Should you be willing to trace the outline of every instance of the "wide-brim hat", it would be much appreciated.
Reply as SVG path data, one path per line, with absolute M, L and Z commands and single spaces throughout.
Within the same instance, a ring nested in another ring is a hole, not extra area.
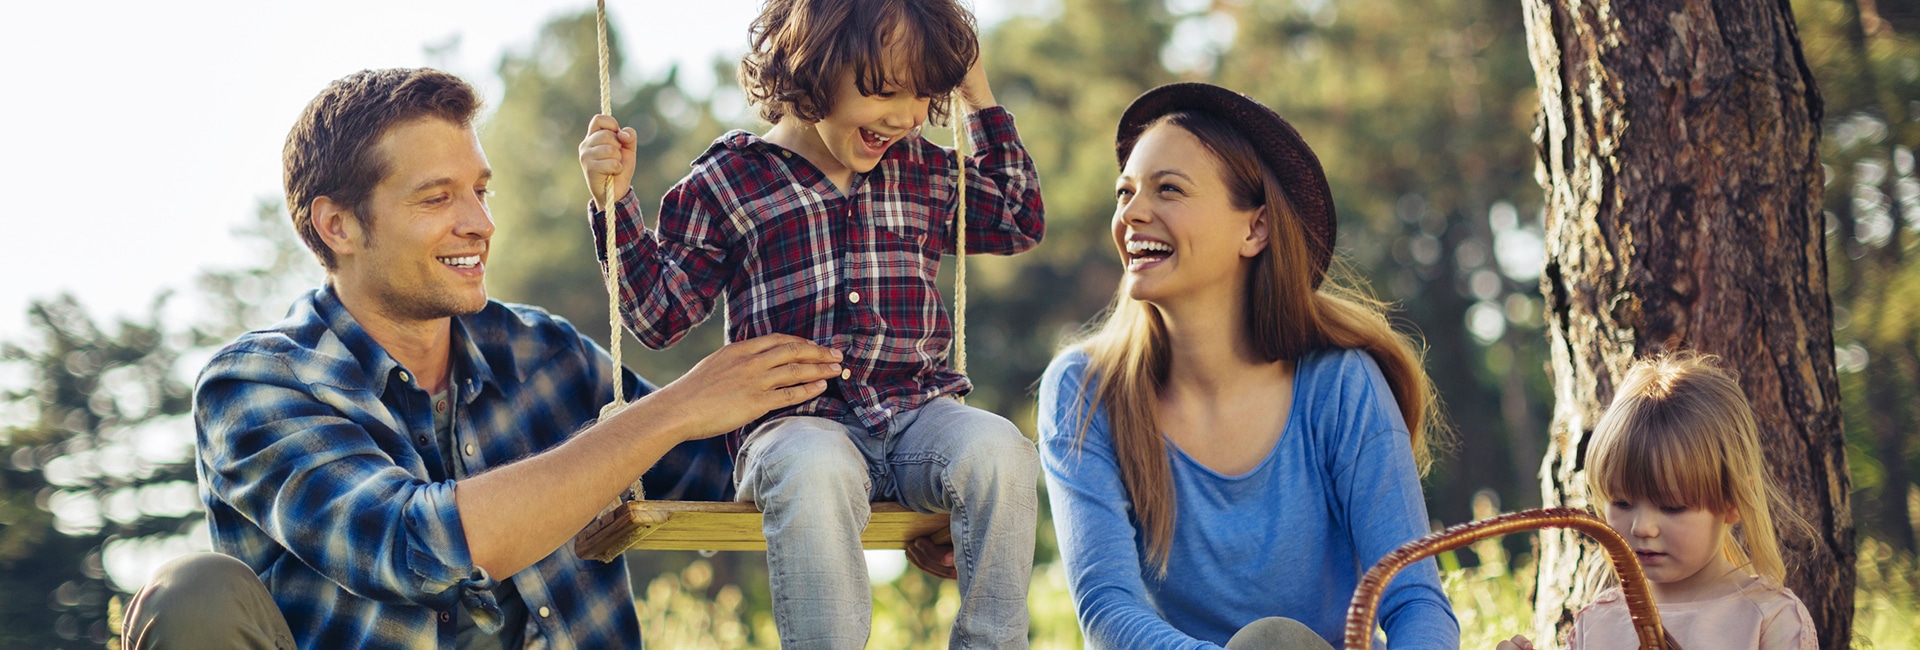
M 1252 143 L 1266 167 L 1277 178 L 1299 218 L 1315 263 L 1312 286 L 1318 288 L 1330 263 L 1337 227 L 1334 204 L 1326 178 L 1318 158 L 1295 129 L 1272 109 L 1245 95 L 1212 84 L 1185 82 L 1159 86 L 1142 94 L 1131 103 L 1120 120 L 1115 143 L 1118 162 L 1123 168 L 1142 131 L 1160 117 L 1174 112 L 1187 111 L 1208 114 L 1225 121 Z

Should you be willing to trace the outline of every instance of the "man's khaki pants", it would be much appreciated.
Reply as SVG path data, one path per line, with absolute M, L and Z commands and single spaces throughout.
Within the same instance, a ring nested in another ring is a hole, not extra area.
M 247 565 L 233 557 L 217 553 L 195 553 L 176 559 L 162 566 L 143 589 L 134 596 L 124 617 L 123 647 L 132 650 L 184 648 L 296 650 L 296 646 L 286 621 L 263 584 Z

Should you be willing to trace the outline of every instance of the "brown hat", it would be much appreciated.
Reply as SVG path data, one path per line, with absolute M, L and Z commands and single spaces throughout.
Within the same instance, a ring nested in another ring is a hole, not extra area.
M 1163 85 L 1145 92 L 1133 101 L 1122 115 L 1116 137 L 1116 152 L 1119 163 L 1123 168 L 1142 131 L 1161 116 L 1180 111 L 1204 113 L 1225 121 L 1250 141 L 1266 167 L 1276 177 L 1301 220 L 1310 252 L 1315 256 L 1316 270 L 1311 286 L 1318 288 L 1330 263 L 1337 225 L 1331 192 L 1317 157 L 1293 127 L 1270 108 L 1242 94 L 1211 84 L 1187 82 Z

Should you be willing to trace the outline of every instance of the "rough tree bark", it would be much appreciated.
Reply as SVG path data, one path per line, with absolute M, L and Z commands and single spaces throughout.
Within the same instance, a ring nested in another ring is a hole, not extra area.
M 1544 506 L 1583 506 L 1585 446 L 1621 372 L 1633 359 L 1667 350 L 1694 349 L 1719 355 L 1735 370 L 1761 424 L 1766 460 L 1795 507 L 1817 530 L 1783 539 L 1791 588 L 1811 610 L 1824 648 L 1846 648 L 1850 635 L 1854 574 L 1854 537 L 1832 344 L 1821 204 L 1823 177 L 1818 155 L 1822 105 L 1803 54 L 1788 0 L 1525 0 L 1526 28 L 1542 106 L 1534 137 L 1538 151 L 1537 177 L 1546 191 L 1548 257 L 1543 275 L 1556 398 L 1550 445 L 1540 468 Z M 1557 639 L 1570 624 L 1573 612 L 1595 594 L 1588 568 L 1605 560 L 1594 547 L 1568 534 L 1542 534 L 1534 633 Z

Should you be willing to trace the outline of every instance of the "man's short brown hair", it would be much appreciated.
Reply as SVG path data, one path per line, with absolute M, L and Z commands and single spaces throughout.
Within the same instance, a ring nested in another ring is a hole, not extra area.
M 349 210 L 365 232 L 371 232 L 371 217 L 362 207 L 377 184 L 390 172 L 389 163 L 374 147 L 390 128 L 416 119 L 432 117 L 471 127 L 481 103 L 472 86 L 454 75 L 429 68 L 363 70 L 333 82 L 311 100 L 288 135 L 283 151 L 283 176 L 289 211 L 297 233 L 330 272 L 338 266 L 333 252 L 320 237 L 312 219 L 311 204 L 322 195 Z
M 758 106 L 761 117 L 776 125 L 788 113 L 808 122 L 818 122 L 830 113 L 838 75 L 851 67 L 857 88 L 864 96 L 878 93 L 891 81 L 908 91 L 930 96 L 929 120 L 939 125 L 946 122 L 951 91 L 960 85 L 980 52 L 974 16 L 955 0 L 768 0 L 750 29 L 751 50 L 740 65 L 739 77 L 747 97 Z M 885 70 L 884 56 L 889 46 L 900 48 L 908 62 L 906 70 Z M 898 33 L 899 43 L 887 42 Z

